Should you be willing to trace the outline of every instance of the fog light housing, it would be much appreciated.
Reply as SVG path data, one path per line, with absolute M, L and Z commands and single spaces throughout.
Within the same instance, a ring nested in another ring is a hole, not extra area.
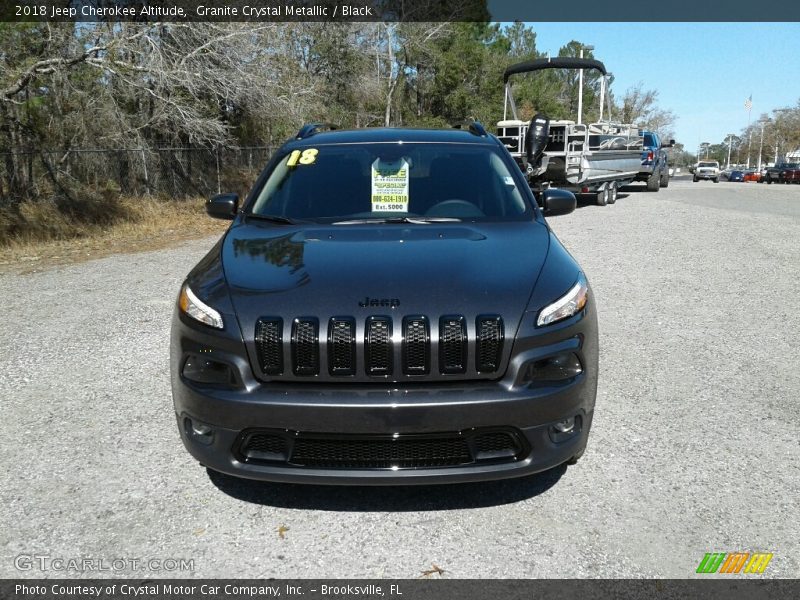
M 567 418 L 552 424 L 549 428 L 549 436 L 552 442 L 559 443 L 568 440 L 580 434 L 582 423 L 582 419 L 580 415 L 575 415 L 577 416 Z
M 203 445 L 209 445 L 213 442 L 214 434 L 213 428 L 209 425 L 187 416 L 183 419 L 184 432 L 187 437 Z
M 556 432 L 563 433 L 570 433 L 574 430 L 575 426 L 575 420 L 574 416 L 564 420 L 557 423 L 553 426 Z

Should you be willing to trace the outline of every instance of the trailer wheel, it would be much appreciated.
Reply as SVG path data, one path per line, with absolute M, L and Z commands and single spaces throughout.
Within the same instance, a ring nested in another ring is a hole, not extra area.
M 613 204 L 616 202 L 618 194 L 618 187 L 617 182 L 611 182 L 608 186 L 608 196 L 607 200 L 608 204 Z
M 601 189 L 597 193 L 596 202 L 598 206 L 606 206 L 608 202 L 609 194 L 608 187 L 604 184 Z

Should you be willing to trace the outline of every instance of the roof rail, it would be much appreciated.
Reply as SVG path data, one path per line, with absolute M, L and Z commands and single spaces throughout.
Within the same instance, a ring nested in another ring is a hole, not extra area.
M 295 139 L 304 139 L 313 135 L 318 132 L 327 130 L 330 131 L 338 129 L 338 125 L 322 122 L 317 122 L 304 125 L 298 132 Z
M 482 137 L 486 137 L 487 133 L 481 122 L 473 118 L 467 118 L 462 122 L 452 124 L 454 128 L 462 129 L 462 126 L 466 126 L 469 132 L 475 135 Z

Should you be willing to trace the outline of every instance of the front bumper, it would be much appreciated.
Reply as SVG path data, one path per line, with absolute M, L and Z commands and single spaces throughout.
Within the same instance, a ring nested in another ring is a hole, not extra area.
M 223 340 L 207 328 L 197 328 L 178 313 L 173 321 L 172 344 L 172 385 L 175 411 L 183 443 L 194 458 L 213 470 L 245 478 L 292 483 L 382 485 L 468 482 L 524 476 L 552 468 L 581 453 L 586 446 L 593 415 L 597 383 L 597 324 L 593 301 L 582 313 L 551 327 L 524 349 L 515 348 L 505 378 L 494 381 L 461 381 L 449 383 L 365 384 L 262 383 L 254 379 L 241 341 Z M 408 437 L 470 436 L 479 431 L 509 430 L 523 442 L 521 451 L 512 457 L 450 466 L 404 468 L 324 468 L 294 465 L 289 461 L 252 461 L 241 455 L 241 443 L 248 432 L 262 429 L 280 433 L 288 438 L 306 436 L 357 439 L 379 436 L 401 439 Z M 180 372 L 187 355 L 210 348 L 212 357 L 232 365 L 238 384 L 227 387 L 200 384 L 186 380 Z M 584 367 L 582 373 L 566 380 L 525 384 L 519 377 L 529 363 L 567 351 L 576 353 Z M 554 432 L 553 424 L 576 417 L 575 431 L 567 437 Z M 199 426 L 207 435 L 198 436 L 191 425 Z
M 695 174 L 696 178 L 705 180 L 716 179 L 719 177 L 719 173 L 699 173 L 699 172 Z

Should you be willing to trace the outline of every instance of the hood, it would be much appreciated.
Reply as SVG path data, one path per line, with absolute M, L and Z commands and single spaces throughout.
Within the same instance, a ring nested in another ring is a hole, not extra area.
M 223 267 L 230 295 L 252 359 L 255 350 L 252 344 L 257 319 L 263 316 L 282 317 L 286 331 L 295 317 L 317 317 L 321 344 L 326 339 L 327 323 L 331 317 L 353 317 L 360 333 L 367 316 L 390 316 L 397 334 L 405 315 L 426 315 L 431 325 L 431 338 L 438 329 L 439 318 L 446 315 L 463 315 L 473 336 L 476 316 L 489 314 L 503 316 L 506 340 L 512 340 L 548 253 L 549 229 L 540 222 L 417 224 L 395 224 L 327 225 L 296 227 L 243 220 L 231 227 L 221 248 Z M 506 342 L 504 352 L 506 359 L 512 345 Z

